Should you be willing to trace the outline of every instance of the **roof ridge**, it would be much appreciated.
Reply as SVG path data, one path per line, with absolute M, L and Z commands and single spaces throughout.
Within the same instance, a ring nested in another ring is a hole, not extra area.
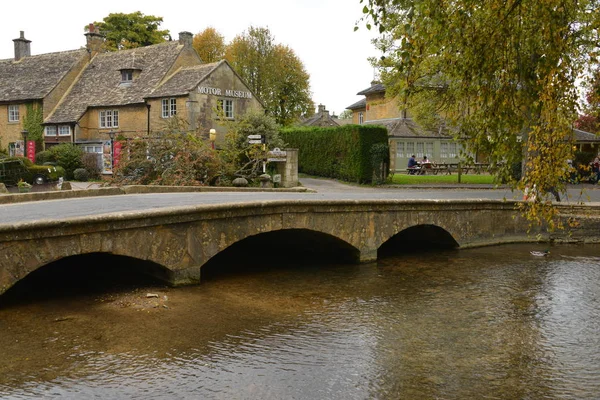
M 79 52 L 86 51 L 85 47 L 79 49 L 67 50 L 54 52 L 37 54 L 24 57 L 19 60 L 20 61 L 29 59 L 33 58 L 37 58 L 46 56 L 50 56 L 63 54 Z M 15 62 L 14 58 L 8 58 L 6 59 L 0 59 L 0 62 Z

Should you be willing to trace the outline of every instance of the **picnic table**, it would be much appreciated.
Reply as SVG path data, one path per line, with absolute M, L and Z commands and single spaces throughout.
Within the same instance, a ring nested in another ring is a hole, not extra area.
M 450 175 L 459 171 L 459 163 L 423 163 L 419 162 L 417 167 L 398 171 L 399 172 L 406 172 L 407 174 L 422 175 L 432 175 L 445 174 Z M 466 174 L 472 173 L 477 174 L 488 172 L 489 168 L 489 163 L 475 163 L 473 164 L 465 164 L 467 165 L 460 164 L 461 173 Z

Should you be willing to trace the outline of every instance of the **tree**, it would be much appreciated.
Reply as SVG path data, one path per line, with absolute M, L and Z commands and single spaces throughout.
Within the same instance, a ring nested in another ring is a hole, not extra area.
M 100 22 L 93 23 L 105 37 L 105 49 L 112 51 L 141 47 L 164 42 L 170 37 L 168 30 L 159 30 L 160 25 L 163 21 L 162 17 L 158 17 L 149 15 L 147 16 L 138 11 L 129 14 L 119 13 L 111 13 Z M 88 30 L 89 26 L 84 28 Z
M 589 89 L 586 98 L 586 105 L 584 108 L 584 114 L 579 116 L 578 120 L 575 123 L 576 128 L 593 133 L 600 134 L 600 69 L 595 71 L 589 83 Z
M 520 182 L 511 182 L 518 187 L 535 187 L 542 191 L 564 188 L 567 172 L 565 159 L 572 158 L 570 142 L 577 108 L 577 91 L 574 83 L 590 63 L 591 46 L 598 43 L 598 0 L 582 0 L 578 1 L 548 0 L 541 2 L 534 0 L 453 0 L 442 2 L 435 0 L 361 0 L 367 27 L 378 26 L 381 35 L 376 44 L 385 54 L 376 64 L 382 69 L 382 79 L 393 95 L 399 96 L 405 106 L 419 108 L 422 115 L 440 115 L 438 123 L 443 124 L 464 144 L 468 155 L 484 150 L 502 178 L 508 178 L 510 165 L 524 159 L 524 176 Z M 526 215 L 535 221 L 542 217 L 551 221 L 555 211 L 539 203 L 532 203 Z
M 225 143 L 219 154 L 222 162 L 222 170 L 220 176 L 221 183 L 228 183 L 237 177 L 241 177 L 251 180 L 256 179 L 262 172 L 262 161 L 264 158 L 264 153 L 262 145 L 248 144 L 248 135 L 262 135 L 266 140 L 266 149 L 280 148 L 284 148 L 285 144 L 279 133 L 279 126 L 272 117 L 256 111 L 248 111 L 239 121 L 227 123 L 227 132 Z
M 208 27 L 203 31 L 195 35 L 193 39 L 193 47 L 198 53 L 201 59 L 205 63 L 213 63 L 222 60 L 225 56 L 225 43 L 224 36 L 220 34 L 217 30 L 212 27 Z
M 341 119 L 345 120 L 346 119 L 352 119 L 353 115 L 353 111 L 351 110 L 346 109 L 341 113 L 340 114 L 338 118 Z
M 293 50 L 286 46 L 280 45 L 276 45 L 273 50 L 272 59 L 272 87 L 271 96 L 267 96 L 266 101 L 267 109 L 271 111 L 278 123 L 284 126 L 290 125 L 297 121 L 301 115 L 305 114 L 310 110 L 314 110 L 309 84 L 309 76 L 300 60 L 295 54 Z
M 250 27 L 248 31 L 236 36 L 226 49 L 226 59 L 262 101 L 269 112 L 279 124 L 288 125 L 296 121 L 300 116 L 313 107 L 309 83 L 310 78 L 301 61 L 291 48 L 283 45 L 275 44 L 273 36 L 267 28 L 260 28 Z

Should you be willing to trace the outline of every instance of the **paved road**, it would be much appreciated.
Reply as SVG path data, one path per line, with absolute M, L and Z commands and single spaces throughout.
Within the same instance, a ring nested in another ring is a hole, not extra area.
M 304 178 L 301 183 L 306 187 L 315 189 L 318 193 L 228 192 L 202 193 L 173 193 L 108 196 L 20 203 L 0 205 L 0 224 L 7 224 L 44 219 L 48 220 L 61 220 L 69 218 L 118 212 L 123 212 L 205 204 L 243 203 L 249 201 L 290 200 L 358 200 L 381 199 L 507 199 L 520 199 L 522 195 L 505 188 L 497 189 L 433 188 L 376 188 L 360 187 L 327 180 Z M 569 190 L 569 202 L 600 202 L 600 190 L 589 190 L 582 196 L 579 188 Z

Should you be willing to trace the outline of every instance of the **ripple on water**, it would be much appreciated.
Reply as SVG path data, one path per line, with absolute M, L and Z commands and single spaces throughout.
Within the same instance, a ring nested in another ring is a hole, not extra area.
M 390 257 L 373 266 L 333 265 L 310 268 L 276 269 L 219 278 L 196 288 L 183 288 L 169 291 L 169 311 L 102 307 L 90 300 L 81 309 L 68 300 L 56 302 L 46 311 L 32 304 L 0 311 L 0 343 L 6 354 L 0 362 L 0 397 L 4 399 L 39 398 L 102 398 L 309 399 L 484 398 L 554 398 L 593 399 L 600 391 L 600 267 L 599 246 L 554 246 L 549 257 L 535 258 L 528 254 L 532 246 L 514 245 L 446 252 Z M 54 323 L 57 315 L 77 316 Z

